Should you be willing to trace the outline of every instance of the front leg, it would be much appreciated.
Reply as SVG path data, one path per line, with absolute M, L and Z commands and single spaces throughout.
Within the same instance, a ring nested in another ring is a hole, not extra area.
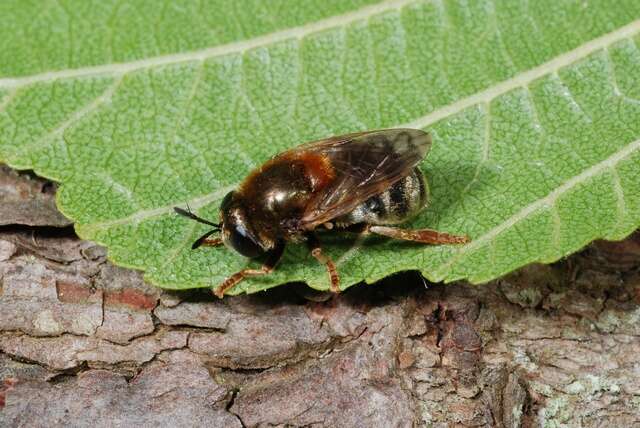
M 213 246 L 211 247 L 219 246 L 223 244 L 223 240 L 220 238 L 209 238 L 211 234 L 218 232 L 218 230 L 211 230 L 203 235 L 195 241 L 192 245 L 192 249 L 196 249 L 202 246 Z
M 322 253 L 320 243 L 316 236 L 312 233 L 308 233 L 306 236 L 307 240 L 307 244 L 313 257 L 320 263 L 326 266 L 330 280 L 330 291 L 334 293 L 340 293 L 339 282 L 339 277 L 336 266 L 331 258 Z
M 284 241 L 275 245 L 277 246 L 268 252 L 266 261 L 260 269 L 244 269 L 234 274 L 227 278 L 217 287 L 212 292 L 218 297 L 222 299 L 226 291 L 227 291 L 235 286 L 244 279 L 248 277 L 268 274 L 272 272 L 283 255 L 285 246 Z
M 215 247 L 223 245 L 223 240 L 220 238 L 208 238 L 201 241 L 200 246 L 206 246 Z

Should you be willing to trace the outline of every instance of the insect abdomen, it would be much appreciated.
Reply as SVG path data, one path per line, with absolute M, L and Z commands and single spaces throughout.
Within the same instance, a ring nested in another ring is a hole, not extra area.
M 417 166 L 408 176 L 396 182 L 382 193 L 372 196 L 349 213 L 336 219 L 335 223 L 339 228 L 353 224 L 364 223 L 376 225 L 388 225 L 401 223 L 416 214 L 425 207 L 428 201 L 428 188 L 423 174 Z

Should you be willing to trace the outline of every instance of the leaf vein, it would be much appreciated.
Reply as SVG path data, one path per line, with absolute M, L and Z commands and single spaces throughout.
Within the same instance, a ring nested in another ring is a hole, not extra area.
M 187 114 L 193 103 L 196 96 L 198 87 L 202 82 L 205 66 L 205 61 L 200 61 L 194 74 L 193 81 L 188 95 L 183 107 L 180 112 L 175 122 L 173 135 L 167 140 L 174 144 L 178 144 L 178 133 L 184 125 L 183 122 L 186 118 Z M 200 149 L 188 140 L 182 140 L 181 143 L 188 147 L 204 159 L 204 155 Z M 168 146 L 164 143 L 164 150 L 166 155 L 169 160 L 171 170 L 180 178 L 180 171 L 175 168 L 171 165 L 171 161 L 174 157 L 170 155 Z M 215 175 L 208 162 L 203 162 L 209 174 L 210 178 L 218 182 L 215 178 Z M 183 188 L 187 187 L 183 184 Z
M 621 90 L 617 79 L 615 63 L 612 57 L 608 48 L 603 51 L 605 51 L 605 56 L 610 82 L 613 88 L 614 95 L 620 98 L 626 102 L 636 104 L 640 104 L 640 99 L 635 98 L 629 96 Z
M 340 27 L 391 10 L 400 9 L 419 0 L 388 0 L 380 3 L 366 6 L 357 10 L 310 23 L 300 26 L 278 31 L 254 38 L 189 52 L 171 54 L 147 58 L 124 63 L 118 63 L 46 72 L 29 76 L 0 79 L 0 87 L 9 87 L 22 86 L 44 81 L 48 81 L 63 78 L 75 78 L 85 76 L 109 74 L 124 74 L 135 70 L 159 66 L 205 59 L 237 53 L 242 53 L 255 48 L 280 42 L 291 39 L 298 39 L 333 28 Z
M 193 210 L 204 206 L 216 200 L 221 198 L 227 193 L 235 188 L 237 184 L 232 184 L 220 188 L 213 192 L 190 199 L 186 201 L 182 201 L 163 206 L 156 208 L 139 211 L 126 217 L 116 219 L 108 220 L 102 222 L 83 225 L 79 225 L 79 228 L 86 233 L 99 230 L 107 229 L 116 226 L 123 225 L 129 223 L 137 223 L 148 218 L 162 215 L 172 213 L 175 206 L 188 204 Z
M 20 91 L 20 88 L 14 88 L 6 94 L 0 101 L 0 113 L 4 112 L 4 111 L 10 104 Z
M 534 201 L 504 221 L 463 247 L 446 263 L 442 265 L 437 271 L 433 273 L 433 278 L 437 280 L 443 277 L 446 271 L 466 254 L 482 246 L 483 244 L 492 240 L 501 233 L 521 221 L 527 218 L 532 214 L 543 208 L 555 205 L 558 198 L 576 185 L 580 184 L 610 168 L 614 167 L 620 161 L 629 156 L 640 148 L 640 140 L 637 140 L 627 145 L 599 163 L 593 165 L 581 173 L 571 178 L 551 192 L 545 197 Z
M 624 222 L 625 216 L 627 211 L 624 192 L 618 172 L 614 165 L 610 169 L 612 176 L 612 186 L 615 194 L 617 198 L 617 206 L 618 220 L 617 224 L 621 226 Z
M 46 146 L 52 143 L 57 136 L 62 136 L 67 129 L 77 123 L 85 117 L 97 111 L 106 103 L 110 101 L 113 95 L 120 85 L 123 79 L 123 75 L 120 75 L 104 90 L 102 94 L 78 110 L 77 110 L 56 128 L 50 131 L 38 139 L 34 140 L 29 143 L 22 146 L 21 150 L 26 153 L 34 147 L 42 146 L 42 145 Z
M 484 103 L 485 117 L 485 122 L 482 145 L 481 148 L 481 156 L 480 160 L 477 165 L 475 170 L 474 175 L 467 185 L 461 192 L 462 195 L 466 194 L 473 185 L 477 182 L 483 168 L 488 160 L 490 148 L 491 128 L 491 108 L 490 103 Z
M 556 205 L 554 203 L 550 209 L 553 225 L 551 233 L 552 254 L 557 254 L 561 253 L 561 234 L 562 222 Z
M 435 110 L 412 122 L 401 125 L 405 127 L 423 128 L 440 120 L 464 110 L 474 105 L 488 102 L 497 97 L 514 89 L 528 86 L 531 82 L 551 73 L 555 73 L 560 69 L 569 65 L 581 59 L 618 41 L 630 38 L 640 32 L 640 19 L 614 31 L 592 40 L 570 51 L 555 57 L 549 61 L 490 87 L 453 103 Z

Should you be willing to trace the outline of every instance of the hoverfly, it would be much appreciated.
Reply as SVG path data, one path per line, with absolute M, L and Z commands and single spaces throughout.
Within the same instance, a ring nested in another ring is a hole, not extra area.
M 372 233 L 396 239 L 428 244 L 458 244 L 468 242 L 468 238 L 427 229 L 414 230 L 402 229 L 394 226 L 412 217 L 427 205 L 429 196 L 428 187 L 423 174 L 417 166 L 431 147 L 430 135 L 418 129 L 387 129 L 348 134 L 302 144 L 277 155 L 249 174 L 236 190 L 229 192 L 222 201 L 220 207 L 220 223 L 213 223 L 181 208 L 175 208 L 176 213 L 214 227 L 193 243 L 192 247 L 224 245 L 249 258 L 265 256 L 265 261 L 260 269 L 244 269 L 226 278 L 213 292 L 219 297 L 247 277 L 267 274 L 273 271 L 283 253 L 287 242 L 306 242 L 313 257 L 327 268 L 332 292 L 339 292 L 339 276 L 334 262 L 323 253 L 314 230 L 318 228 Z M 221 232 L 221 238 L 209 238 L 215 232 Z

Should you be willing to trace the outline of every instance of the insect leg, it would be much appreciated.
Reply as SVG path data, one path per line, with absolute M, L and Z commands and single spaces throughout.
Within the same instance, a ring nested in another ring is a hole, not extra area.
M 284 243 L 279 243 L 275 248 L 268 253 L 266 261 L 260 269 L 244 269 L 235 273 L 226 279 L 217 287 L 212 291 L 216 296 L 220 298 L 224 297 L 225 292 L 232 288 L 247 277 L 267 274 L 272 273 L 283 254 L 285 246 Z
M 340 293 L 339 282 L 339 275 L 336 266 L 330 257 L 322 253 L 322 251 L 319 240 L 312 232 L 307 235 L 307 244 L 313 257 L 320 263 L 326 266 L 330 279 L 330 291 L 336 293 Z
M 372 225 L 367 228 L 369 232 L 400 240 L 412 241 L 427 244 L 462 244 L 470 242 L 470 239 L 466 236 L 454 235 L 429 229 L 408 230 L 394 227 Z
M 217 246 L 223 243 L 222 239 L 218 238 L 209 238 L 209 236 L 219 231 L 217 228 L 213 230 L 209 231 L 196 240 L 192 245 L 192 249 L 195 249 L 201 246 Z
M 207 238 L 209 239 L 204 239 L 200 244 L 200 246 L 210 246 L 214 247 L 219 246 L 223 244 L 223 240 L 220 238 Z

